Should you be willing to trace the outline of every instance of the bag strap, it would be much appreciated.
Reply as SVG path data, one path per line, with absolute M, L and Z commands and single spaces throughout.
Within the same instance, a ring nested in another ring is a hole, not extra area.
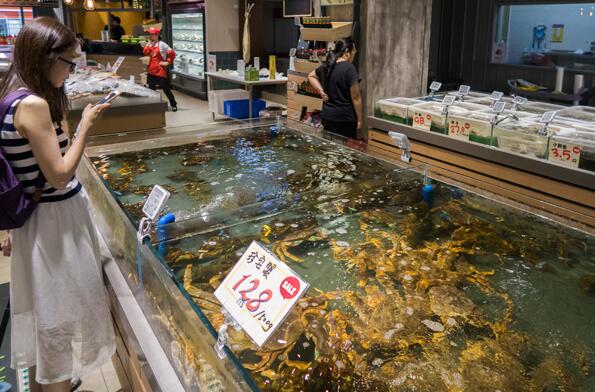
M 4 124 L 4 120 L 10 109 L 15 101 L 20 100 L 32 94 L 29 90 L 23 89 L 18 89 L 6 95 L 0 102 L 0 129 Z M 34 183 L 36 189 L 34 193 L 32 198 L 34 202 L 38 202 L 41 198 L 43 190 L 45 186 L 46 180 L 40 168 L 39 170 L 39 174 Z

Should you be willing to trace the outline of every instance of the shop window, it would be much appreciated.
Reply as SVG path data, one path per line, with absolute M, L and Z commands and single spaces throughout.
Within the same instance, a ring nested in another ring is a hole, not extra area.
M 492 52 L 492 62 L 497 63 L 518 64 L 540 66 L 562 66 L 579 70 L 584 69 L 595 70 L 595 3 L 577 3 L 553 4 L 542 4 L 502 5 L 498 7 Z

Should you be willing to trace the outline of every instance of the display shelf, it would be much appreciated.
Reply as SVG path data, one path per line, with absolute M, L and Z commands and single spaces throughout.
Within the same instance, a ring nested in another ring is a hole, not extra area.
M 404 133 L 412 140 L 421 142 L 447 150 L 455 152 L 496 164 L 512 168 L 553 180 L 583 188 L 585 192 L 580 195 L 576 193 L 565 195 L 569 198 L 579 203 L 595 208 L 595 199 L 592 192 L 595 191 L 595 172 L 572 168 L 552 163 L 546 160 L 534 158 L 494 148 L 481 144 L 460 140 L 444 135 L 420 130 L 407 125 L 399 124 L 372 116 L 368 118 L 368 125 L 375 129 L 386 132 L 393 131 Z
M 298 103 L 298 105 L 307 107 L 310 109 L 316 110 L 320 110 L 321 112 L 323 105 L 323 100 L 320 98 L 312 97 L 297 93 L 296 92 L 294 100 Z
M 182 49 L 174 48 L 175 51 L 181 52 L 185 52 L 198 54 L 202 55 L 205 53 L 203 52 L 202 52 L 194 50 Z
M 335 41 L 338 39 L 348 37 L 352 35 L 352 22 L 331 22 L 334 27 L 329 29 L 317 28 L 302 28 L 301 33 L 301 39 L 307 41 L 328 41 L 326 42 Z
M 184 31 L 201 32 L 202 34 L 203 30 L 204 29 L 200 28 L 182 27 L 172 27 L 172 31 Z
M 204 44 L 204 40 L 191 40 L 183 39 L 173 38 L 174 42 L 180 41 L 184 42 L 188 42 Z
M 295 64 L 295 68 L 297 72 L 308 74 L 316 69 L 321 66 L 321 64 L 317 62 L 313 62 L 308 60 L 298 59 L 296 59 Z
M 199 80 L 205 80 L 204 75 L 200 75 L 192 74 L 179 70 L 178 70 L 174 68 L 173 72 L 184 76 L 187 77 Z

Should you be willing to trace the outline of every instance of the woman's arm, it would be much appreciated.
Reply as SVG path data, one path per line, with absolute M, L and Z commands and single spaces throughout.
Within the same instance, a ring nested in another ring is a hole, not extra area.
M 64 189 L 73 176 L 83 153 L 89 131 L 101 113 L 109 104 L 93 106 L 89 104 L 85 109 L 78 130 L 77 138 L 72 143 L 66 154 L 62 157 L 59 144 L 51 118 L 49 106 L 45 100 L 35 96 L 29 96 L 20 103 L 15 114 L 15 126 L 21 135 L 28 139 L 34 156 L 48 183 L 56 189 Z
M 357 129 L 360 130 L 362 126 L 362 103 L 361 94 L 360 90 L 359 83 L 354 83 L 350 89 L 351 96 L 356 113 L 357 117 Z
M 327 94 L 325 92 L 315 71 L 312 71 L 308 76 L 308 80 L 311 85 L 317 90 L 318 90 L 324 102 L 327 102 L 329 98 Z

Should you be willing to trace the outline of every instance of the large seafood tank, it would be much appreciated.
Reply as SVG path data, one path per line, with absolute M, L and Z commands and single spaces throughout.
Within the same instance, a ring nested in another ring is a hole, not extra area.
M 293 124 L 284 124 L 280 130 L 265 123 L 183 133 L 170 138 L 91 148 L 81 175 L 98 210 L 102 232 L 187 390 L 356 391 L 595 391 L 595 238 L 589 234 L 441 182 L 374 158 Z M 231 329 L 228 358 L 220 361 L 213 351 L 217 331 L 225 319 L 213 292 L 252 241 L 260 242 L 309 282 L 311 286 L 269 341 L 260 349 L 242 332 Z M 143 289 L 138 289 L 136 231 L 143 199 L 156 182 L 172 192 L 166 212 L 176 215 L 176 221 L 153 233 L 152 243 L 142 246 Z

